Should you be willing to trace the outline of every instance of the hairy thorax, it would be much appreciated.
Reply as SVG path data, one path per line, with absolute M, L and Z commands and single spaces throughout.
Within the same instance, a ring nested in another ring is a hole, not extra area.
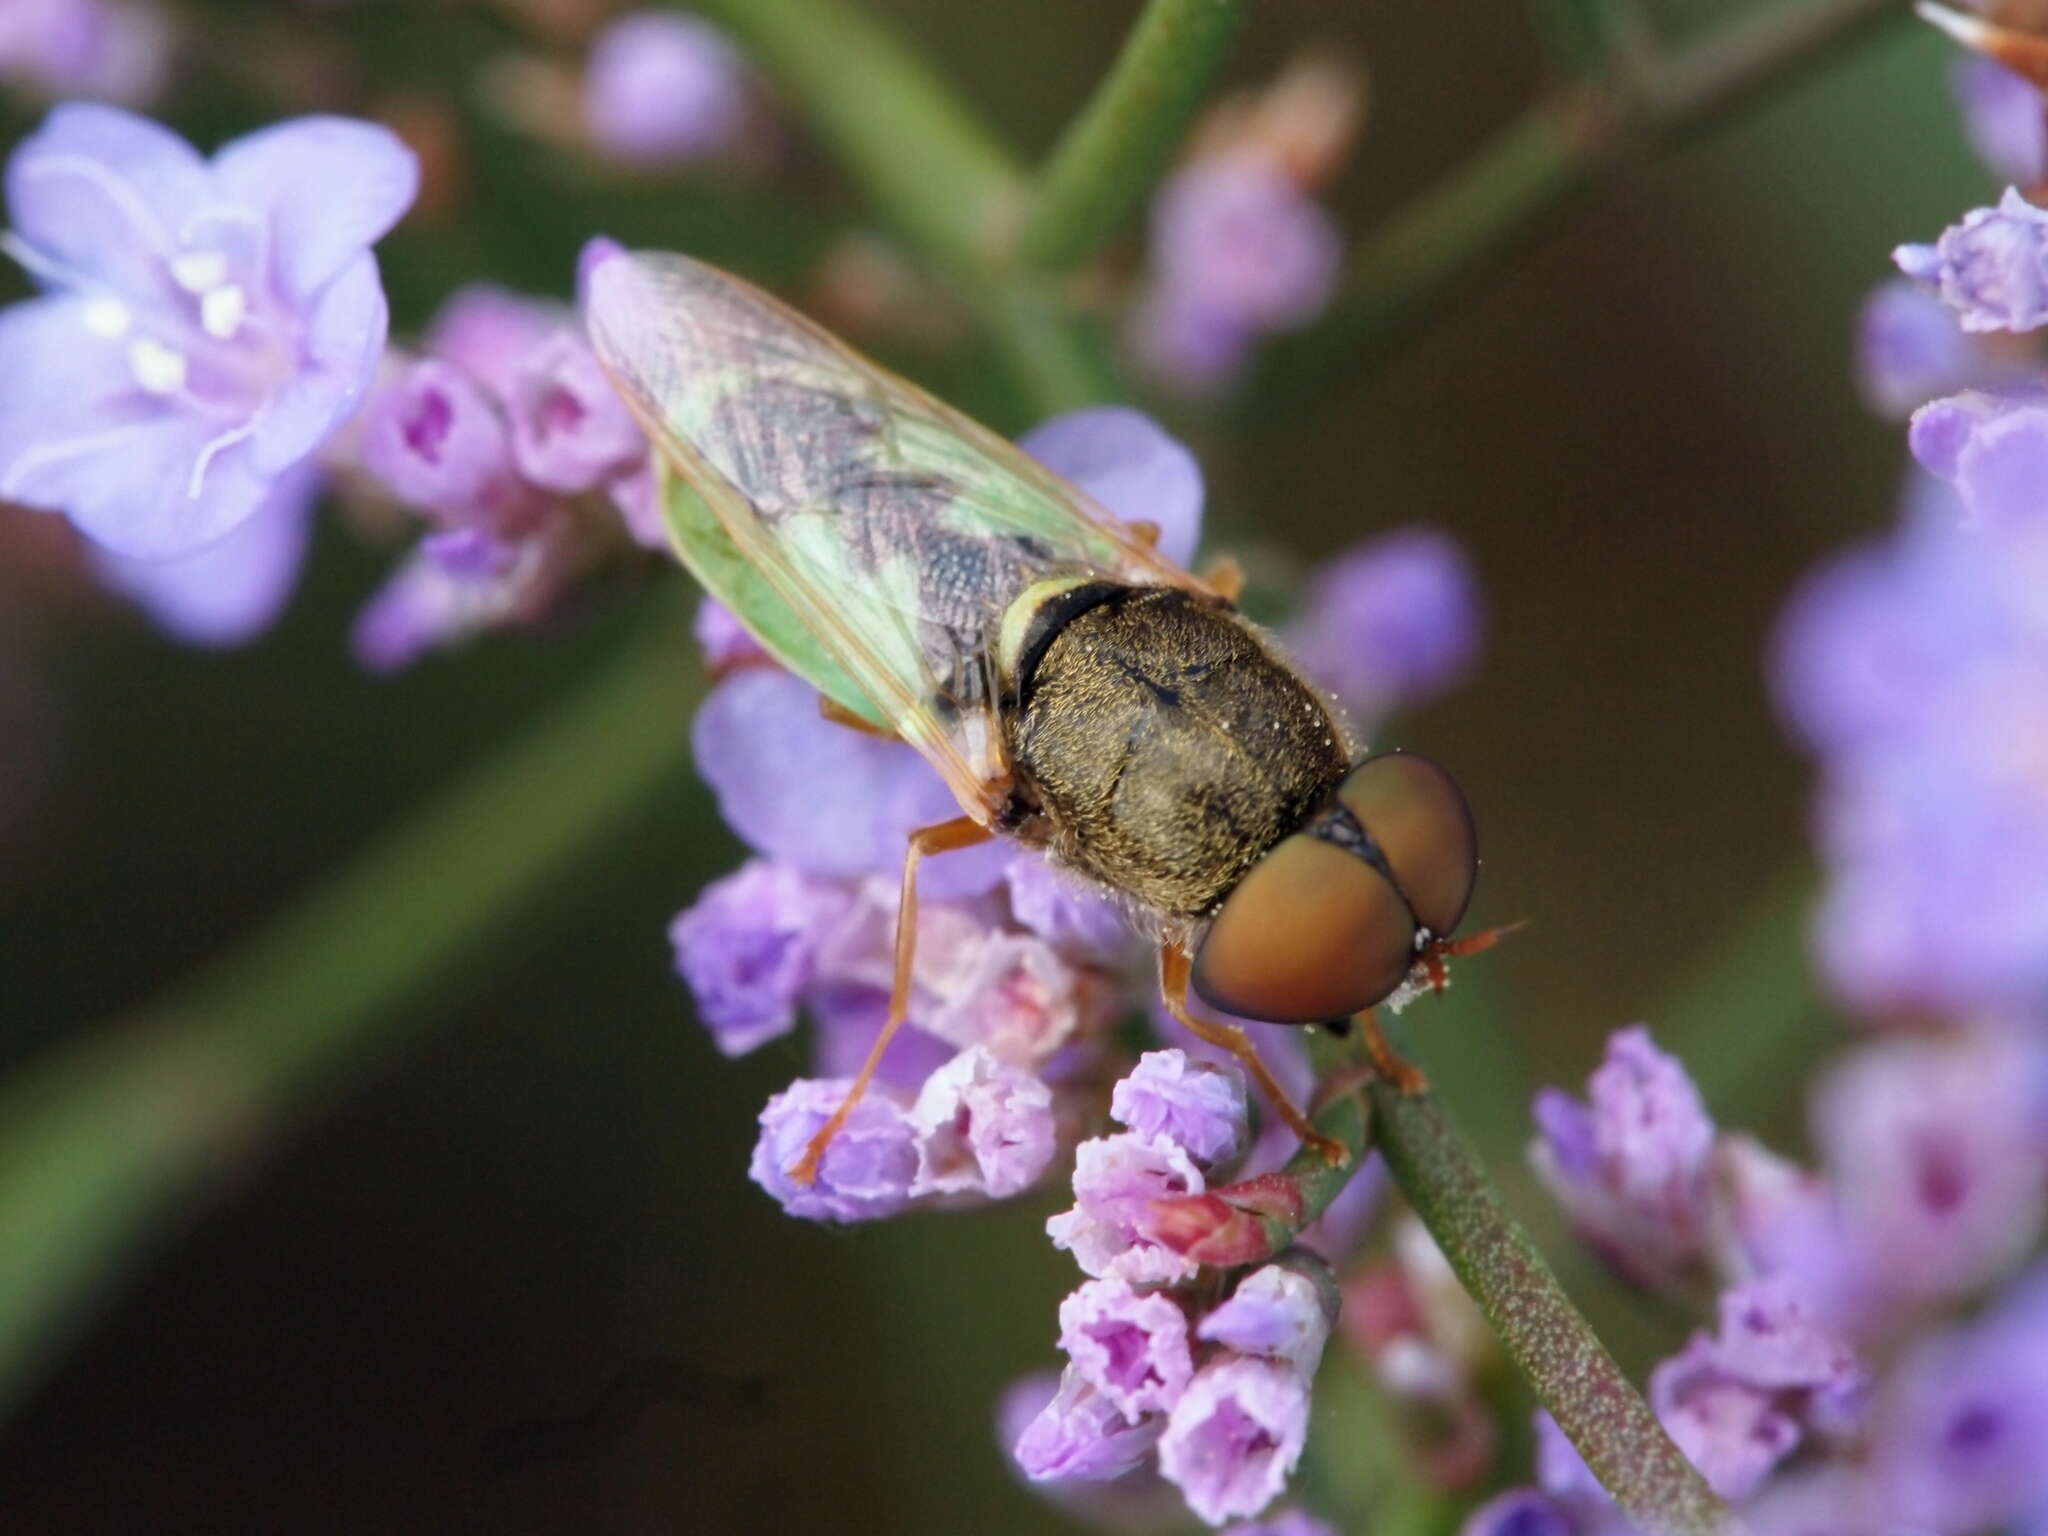
M 1059 860 L 1166 916 L 1195 917 L 1209 912 L 1259 857 L 1298 825 L 1342 779 L 1350 763 L 1342 732 L 1321 697 L 1235 612 L 1175 588 L 1122 588 L 1059 625 L 1017 680 L 1008 743 L 1019 790 L 1042 816 L 1038 831 Z

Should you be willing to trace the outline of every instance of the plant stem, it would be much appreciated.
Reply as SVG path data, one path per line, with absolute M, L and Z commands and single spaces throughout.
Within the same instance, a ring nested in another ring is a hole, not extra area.
M 1562 1289 L 1546 1262 L 1506 1210 L 1468 1142 L 1433 1093 L 1405 1094 L 1376 1078 L 1368 1087 L 1375 1143 L 1385 1155 L 1392 1176 L 1492 1325 L 1510 1357 L 1625 1514 L 1650 1536 L 1715 1536 L 1735 1529 L 1732 1517 L 1675 1445 Z
M 1018 237 L 1018 251 L 1025 265 L 1047 272 L 1066 271 L 1081 263 L 1112 233 L 1162 175 L 1192 121 L 1243 19 L 1245 0 L 1150 0 L 1110 71 L 1080 114 L 1072 121 L 1047 160 Z
M 1804 67 L 1876 20 L 1908 14 L 1892 0 L 1800 0 L 1733 25 L 1667 55 L 1639 61 L 1617 85 L 1572 85 L 1533 105 L 1450 176 L 1393 215 L 1356 249 L 1338 301 L 1315 329 L 1273 345 L 1247 395 L 1256 410 L 1298 408 L 1299 393 L 1340 362 L 1354 363 L 1384 350 L 1430 315 L 1492 257 L 1523 237 L 1598 176 L 1636 152 L 1674 144 L 1710 128 L 1738 106 L 1788 81 Z
M 440 1020 L 422 996 L 462 964 L 479 959 L 494 931 L 680 767 L 689 694 L 688 645 L 680 625 L 665 621 L 558 711 L 456 783 L 230 958 L 146 1015 L 96 1031 L 15 1075 L 0 1093 L 0 1409 L 12 1408 L 144 1244 L 170 1226 L 172 1217 L 307 1112 Z

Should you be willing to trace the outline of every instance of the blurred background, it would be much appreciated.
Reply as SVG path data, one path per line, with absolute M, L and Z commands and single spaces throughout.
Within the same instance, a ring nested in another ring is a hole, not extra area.
M 787 1220 L 744 1176 L 756 1111 L 803 1062 L 790 1041 L 735 1062 L 715 1054 L 670 969 L 665 922 L 741 854 L 679 752 L 663 783 L 466 966 L 388 1021 L 397 1050 L 303 1123 L 274 1127 L 213 1202 L 157 1244 L 0 1429 L 0 1511 L 16 1531 L 1055 1531 L 1064 1518 L 1011 1483 L 992 1436 L 992 1400 L 1015 1374 L 1053 1363 L 1053 1310 L 1072 1268 L 1041 1236 L 1054 1194 L 976 1215 L 912 1218 L 841 1233 Z M 1211 541 L 1320 558 L 1375 530 L 1422 522 L 1451 531 L 1484 583 L 1489 636 L 1473 682 L 1399 722 L 1396 737 L 1456 767 L 1479 814 L 1487 857 L 1476 919 L 1531 927 L 1468 971 L 1490 1022 L 1457 996 L 1412 1015 L 1421 1054 L 1546 1244 L 1560 1229 L 1520 1171 L 1531 1087 L 1580 1081 L 1609 1029 L 1693 1002 L 1679 1050 L 1727 1113 L 1795 1151 L 1801 1083 L 1759 1031 L 1835 1032 L 1826 1012 L 1769 992 L 1699 1007 L 1698 968 L 1746 927 L 1787 928 L 1806 835 L 1809 775 L 1774 721 L 1760 664 L 1775 614 L 1820 554 L 1888 523 L 1904 460 L 1900 435 L 1859 406 L 1848 366 L 1851 318 L 1899 239 L 1930 237 L 1992 189 L 1961 143 L 1938 37 L 1884 25 L 1689 146 L 1622 166 L 1494 264 L 1419 330 L 1261 419 L 1168 407 L 1209 473 Z M 386 679 L 356 669 L 343 637 L 391 555 L 323 518 L 307 583 L 276 632 L 231 654 L 183 650 L 80 580 L 61 523 L 6 513 L 0 562 L 0 1067 L 11 1069 L 130 1012 L 255 931 L 346 857 L 583 685 L 678 593 L 652 581 L 530 635 L 499 635 Z M 571 45 L 516 11 L 477 4 L 185 4 L 190 65 L 159 113 L 202 146 L 318 104 L 385 117 L 443 148 L 426 206 L 381 247 L 396 335 L 417 330 L 454 286 L 480 278 L 559 297 L 590 233 L 685 249 L 792 291 L 864 209 L 811 148 L 772 176 L 631 176 L 546 145 L 481 104 L 488 60 Z M 1255 7 L 1226 79 L 1267 80 L 1306 44 L 1328 45 L 1370 75 L 1368 121 L 1331 201 L 1357 233 L 1450 170 L 1546 87 L 1540 52 L 1518 11 L 1482 0 L 1270 1 Z M 864 0 L 931 56 L 1028 160 L 1048 145 L 1109 61 L 1136 5 L 1047 0 L 1022 8 Z M 972 352 L 920 349 L 895 360 L 1014 430 L 1026 425 Z M 1634 1369 L 1673 1344 L 1660 1324 L 1608 1301 L 1582 1270 L 1570 1278 Z M 1650 7 L 1660 32 L 1683 37 L 1743 8 L 1697 0 Z M 43 106 L 10 91 L 0 141 L 27 133 Z M 695 659 L 678 648 L 673 729 L 681 740 Z

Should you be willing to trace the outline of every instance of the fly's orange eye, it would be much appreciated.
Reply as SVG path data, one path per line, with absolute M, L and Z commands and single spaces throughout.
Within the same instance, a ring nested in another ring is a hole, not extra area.
M 1462 918 L 1477 875 L 1476 834 L 1464 796 L 1445 772 L 1419 756 L 1394 753 L 1367 759 L 1347 776 L 1333 801 L 1263 857 L 1230 893 L 1197 950 L 1192 976 L 1194 990 L 1214 1008 L 1274 1023 L 1306 1023 L 1345 1017 L 1379 1002 L 1399 986 L 1415 962 L 1420 928 L 1441 940 Z
M 1427 759 L 1410 753 L 1392 752 L 1368 758 L 1351 771 L 1338 790 L 1338 797 L 1383 853 L 1387 865 L 1418 923 L 1440 939 L 1455 932 L 1470 900 L 1477 874 L 1476 829 L 1465 797 L 1447 772 Z

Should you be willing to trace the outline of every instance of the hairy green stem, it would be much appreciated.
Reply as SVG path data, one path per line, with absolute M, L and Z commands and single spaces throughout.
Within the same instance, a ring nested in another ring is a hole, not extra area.
M 1083 262 L 1126 218 L 1165 171 L 1193 119 L 1243 19 L 1245 0 L 1150 0 L 1112 68 L 1089 103 L 1067 128 L 1046 162 L 1018 236 L 1018 253 L 1026 265 L 1047 272 L 1065 271 Z
M 1385 1155 L 1392 1176 L 1492 1325 L 1508 1355 L 1627 1516 L 1651 1536 L 1718 1536 L 1736 1529 L 1732 1517 L 1669 1437 L 1561 1287 L 1545 1260 L 1506 1210 L 1471 1146 L 1433 1093 L 1406 1094 L 1376 1078 L 1369 1086 L 1374 1142 Z
M 1297 408 L 1300 394 L 1340 363 L 1354 364 L 1385 350 L 1434 312 L 1492 258 L 1522 238 L 1601 174 L 1636 153 L 1685 140 L 1712 127 L 1739 106 L 1793 78 L 1800 70 L 1874 21 L 1909 14 L 1892 0 L 1800 0 L 1772 8 L 1662 57 L 1637 58 L 1614 81 L 1569 86 L 1531 107 L 1443 181 L 1392 216 L 1356 248 L 1339 299 L 1317 327 L 1273 346 L 1246 397 L 1258 412 Z
M 233 956 L 145 1015 L 89 1033 L 15 1075 L 0 1093 L 0 1399 L 0 1413 L 15 1406 L 144 1244 L 287 1126 L 440 1020 L 422 994 L 483 952 L 496 926 L 528 903 L 681 766 L 691 675 L 683 627 L 667 620 L 553 714 L 447 790 Z

